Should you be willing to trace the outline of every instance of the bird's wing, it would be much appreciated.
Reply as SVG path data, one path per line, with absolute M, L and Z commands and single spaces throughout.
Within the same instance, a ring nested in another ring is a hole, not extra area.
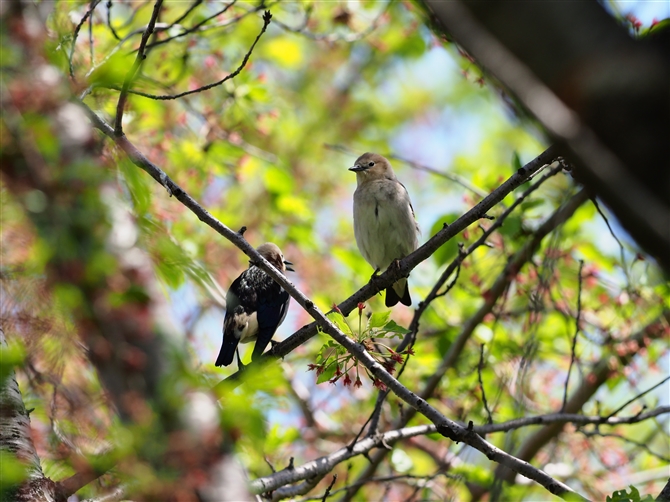
M 235 323 L 234 318 L 236 310 L 240 307 L 240 299 L 236 293 L 240 288 L 244 273 L 243 273 L 232 283 L 226 294 L 226 313 L 223 326 L 223 340 L 220 352 L 215 363 L 216 366 L 227 366 L 232 363 L 239 340 L 233 333 Z
M 258 330 L 257 340 L 252 355 L 252 361 L 262 354 L 273 336 L 276 330 L 286 317 L 290 300 L 289 294 L 282 288 L 278 284 L 273 282 L 272 286 L 265 295 L 259 296 L 257 312 Z
M 409 206 L 410 211 L 413 218 L 415 222 L 415 226 L 417 233 L 421 233 L 420 229 L 416 220 L 416 216 L 409 195 L 409 193 L 404 185 L 404 184 L 399 181 L 396 180 L 399 185 L 401 186 L 405 193 Z

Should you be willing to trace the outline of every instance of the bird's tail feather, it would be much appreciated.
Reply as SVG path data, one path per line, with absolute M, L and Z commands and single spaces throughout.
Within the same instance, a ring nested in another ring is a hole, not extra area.
M 404 278 L 399 280 L 390 287 L 386 289 L 386 294 L 385 305 L 388 307 L 393 307 L 399 302 L 407 306 L 411 306 L 411 298 L 409 292 L 407 279 Z
M 260 328 L 258 333 L 257 338 L 252 355 L 252 361 L 254 361 L 262 355 L 274 334 L 274 329 L 264 329 Z
M 231 332 L 228 336 L 224 336 L 223 343 L 219 354 L 215 363 L 216 367 L 223 366 L 227 366 L 231 364 L 234 358 L 236 347 L 237 349 L 238 341 Z

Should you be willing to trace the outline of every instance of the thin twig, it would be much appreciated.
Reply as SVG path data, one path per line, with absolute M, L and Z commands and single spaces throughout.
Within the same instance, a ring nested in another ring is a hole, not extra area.
M 170 23 L 169 29 L 176 25 L 180 24 L 193 10 L 201 4 L 203 0 L 195 0 L 180 17 Z M 224 12 L 236 2 L 232 2 L 230 5 L 225 8 L 222 12 Z
M 69 59 L 69 73 L 71 78 L 74 78 L 73 60 L 76 43 L 79 33 L 83 25 L 88 19 L 91 15 L 94 9 L 101 0 L 94 0 L 94 2 L 84 15 L 80 21 L 75 28 L 73 35 L 72 42 L 70 50 Z
M 644 449 L 648 453 L 653 456 L 664 462 L 670 462 L 670 458 L 660 454 L 654 451 L 649 447 L 647 443 L 642 442 L 631 439 L 624 436 L 620 434 L 614 433 L 603 433 L 598 430 L 590 431 L 579 430 L 580 433 L 587 437 L 603 437 L 614 438 L 619 439 L 636 447 Z
M 263 18 L 264 23 L 262 28 L 237 69 L 219 81 L 205 85 L 195 89 L 172 95 L 157 95 L 134 90 L 126 91 L 132 94 L 154 100 L 175 100 L 190 95 L 202 92 L 221 85 L 225 82 L 234 78 L 242 71 L 248 62 L 251 55 L 254 49 L 261 37 L 265 32 L 269 24 L 272 17 L 270 11 L 265 11 Z M 117 86 L 107 86 L 109 88 L 118 90 Z
M 90 51 L 90 61 L 91 67 L 94 63 L 94 57 L 93 34 L 93 14 L 96 7 L 101 0 L 91 0 L 91 5 L 90 9 L 91 13 L 88 20 L 89 49 Z
M 107 12 L 107 25 L 108 27 L 115 39 L 120 41 L 121 39 L 120 37 L 112 25 L 111 18 L 112 7 L 113 3 L 112 0 L 108 0 L 106 4 Z
M 126 75 L 117 105 L 114 132 L 117 137 L 123 135 L 122 122 L 125 104 L 127 99 L 128 91 L 133 80 L 145 58 L 145 48 L 149 38 L 153 33 L 155 24 L 157 20 L 163 0 L 156 0 L 150 20 L 142 36 L 135 61 L 132 67 Z
M 327 488 L 322 498 L 321 499 L 322 502 L 325 502 L 330 495 L 332 489 L 337 479 L 337 474 L 334 474 L 331 482 Z
M 413 332 L 417 332 L 420 318 L 433 300 L 448 293 L 456 283 L 462 262 L 477 249 L 484 244 L 492 233 L 502 226 L 507 218 L 512 212 L 547 180 L 560 172 L 562 168 L 559 161 L 556 165 L 552 164 L 552 169 L 530 187 L 517 197 L 517 198 L 494 222 L 482 235 L 482 236 L 464 251 L 459 248 L 459 254 L 448 266 L 437 281 L 428 295 L 421 303 L 415 312 L 409 328 Z M 456 273 L 454 279 L 441 294 L 439 291 L 447 280 L 455 271 Z
M 619 247 L 621 263 L 622 268 L 628 284 L 629 286 L 631 283 L 629 273 L 625 258 L 625 249 L 620 239 L 618 238 L 610 224 L 609 220 L 605 214 L 602 210 L 596 198 L 597 197 L 592 197 L 591 200 L 595 207 L 597 211 L 604 221 L 610 233 L 617 243 Z
M 378 409 L 377 405 L 372 414 L 368 418 L 352 441 L 351 441 L 347 447 L 351 452 L 355 446 L 366 427 L 370 422 L 373 418 Z M 385 392 L 389 392 L 387 391 L 380 391 L 380 393 Z M 372 435 L 373 434 L 368 434 L 368 437 Z M 379 397 L 378 400 L 379 403 Z
M 462 262 L 464 258 L 468 256 L 467 252 L 459 248 L 459 254 L 462 254 L 456 262 L 456 271 L 453 279 L 446 287 L 443 291 L 435 294 L 435 298 L 440 298 L 438 297 L 446 296 L 456 284 L 460 275 L 461 267 Z M 461 243 L 459 243 L 459 247 L 462 248 Z
M 484 385 L 482 377 L 482 372 L 484 364 L 484 352 L 485 344 L 480 344 L 480 358 L 478 366 L 478 377 L 480 386 L 482 393 L 482 398 L 485 409 L 487 413 L 487 424 L 493 424 L 492 415 L 490 409 L 489 409 L 485 393 Z
M 616 415 L 626 407 L 633 402 L 642 397 L 653 390 L 657 388 L 669 380 L 670 380 L 670 375 L 653 386 L 632 398 L 630 399 L 621 406 L 607 416 L 608 419 Z
M 204 19 L 193 26 L 175 35 L 167 37 L 165 39 L 148 44 L 147 49 L 151 49 L 157 46 L 165 44 L 171 41 L 197 31 L 201 27 L 213 19 L 223 14 L 236 4 L 237 0 L 233 0 L 222 9 Z M 192 9 L 196 7 L 203 0 L 198 0 L 194 5 L 193 3 L 189 9 L 179 20 L 172 23 L 169 27 L 172 27 L 188 15 Z M 249 13 L 254 11 L 248 11 L 245 15 Z
M 564 412 L 567 400 L 569 381 L 572 368 L 576 355 L 576 345 L 578 336 L 581 329 L 581 313 L 582 305 L 581 301 L 582 285 L 583 280 L 582 273 L 584 261 L 580 259 L 579 263 L 578 282 L 577 311 L 575 318 L 575 331 L 572 342 L 571 351 L 571 358 L 564 388 L 564 393 L 561 412 Z

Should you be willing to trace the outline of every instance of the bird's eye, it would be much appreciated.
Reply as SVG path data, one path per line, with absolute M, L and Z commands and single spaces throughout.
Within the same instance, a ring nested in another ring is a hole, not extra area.
M 373 167 L 375 164 L 375 162 L 374 161 L 370 161 L 368 164 L 369 167 Z

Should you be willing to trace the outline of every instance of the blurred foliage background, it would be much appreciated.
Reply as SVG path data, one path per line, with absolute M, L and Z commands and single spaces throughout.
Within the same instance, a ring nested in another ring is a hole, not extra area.
M 404 1 L 226 3 L 165 1 L 132 92 L 123 119 L 126 138 L 214 216 L 234 230 L 247 226 L 245 237 L 253 246 L 275 241 L 297 270 L 288 277 L 325 312 L 367 283 L 372 272 L 355 247 L 351 209 L 356 177 L 348 170 L 357 156 L 369 150 L 388 156 L 411 196 L 424 242 L 446 223 L 451 223 L 548 146 L 538 126 L 518 113 L 510 100 L 458 47 L 430 31 L 420 6 Z M 2 324 L 10 346 L 3 350 L 3 370 L 15 367 L 44 474 L 56 482 L 99 462 L 102 475 L 79 491 L 76 500 L 97 496 L 123 484 L 129 498 L 191 500 L 176 487 L 198 485 L 196 468 L 167 466 L 156 451 L 171 451 L 175 420 L 193 392 L 207 391 L 235 370 L 213 366 L 221 339 L 224 291 L 247 265 L 247 257 L 169 195 L 110 141 L 95 131 L 88 164 L 65 158 L 59 128 L 75 127 L 46 116 L 37 90 L 58 86 L 48 97 L 63 103 L 76 98 L 109 123 L 113 123 L 119 94 L 154 6 L 153 2 L 101 2 L 82 24 L 91 2 L 52 3 L 44 16 L 46 31 L 35 43 L 42 62 L 24 58 L 11 24 L 2 32 L 3 162 L 1 250 L 2 264 Z M 588 202 L 549 235 L 476 328 L 454 365 L 446 370 L 430 401 L 451 419 L 482 424 L 561 410 L 579 303 L 580 327 L 568 395 L 583 387 L 598 364 L 610 368 L 581 409 L 585 415 L 606 415 L 668 375 L 668 285 L 654 262 L 645 257 L 604 208 Z M 328 338 L 322 333 L 280 361 L 244 375 L 240 385 L 224 391 L 211 444 L 234 456 L 252 479 L 329 454 L 351 442 L 375 407 L 377 389 L 366 379 L 361 388 L 321 382 L 307 370 Z M 579 188 L 564 170 L 524 201 L 487 242 L 463 262 L 455 286 L 424 311 L 413 352 L 400 381 L 415 392 L 423 387 L 481 304 L 510 257 L 525 245 L 542 223 Z M 96 305 L 86 294 L 124 283 L 117 268 L 133 249 L 145 253 L 149 270 L 137 289 L 109 299 L 117 315 L 136 320 L 141 305 L 160 305 L 170 371 L 160 377 L 158 392 L 122 420 L 91 356 L 81 312 Z M 657 493 L 667 480 L 670 454 L 667 414 L 643 422 L 600 430 L 571 426 L 550 437 L 531 462 L 596 501 L 633 483 L 644 493 Z M 397 443 L 354 498 L 358 500 L 466 500 L 484 486 L 484 497 L 501 500 L 550 500 L 549 492 L 520 478 L 501 492 L 493 485 L 496 465 L 471 448 L 434 434 Z M 463 245 L 468 248 L 492 222 L 482 220 L 445 245 L 413 271 L 409 281 L 416 307 Z M 60 189 L 25 188 L 19 171 L 6 168 L 20 136 L 29 137 Z M 355 482 L 370 462 L 361 455 L 335 467 L 335 491 Z M 238 68 L 261 29 L 264 8 L 274 17 L 241 72 L 221 85 L 175 99 L 169 98 L 220 80 Z M 668 381 L 621 411 L 627 415 L 669 404 Z M 537 427 L 486 436 L 512 455 L 528 442 Z M 276 338 L 286 337 L 312 319 L 294 302 Z M 380 431 L 386 430 L 400 417 L 403 403 L 390 394 L 380 416 Z M 69 245 L 86 271 L 56 268 Z M 414 310 L 398 306 L 390 316 L 400 327 L 410 325 Z M 109 233 L 131 240 L 121 253 L 109 251 Z M 3 479 L 21 479 L 20 469 L 9 461 L 1 466 Z M 529 184 L 525 185 L 488 213 L 498 217 Z M 366 303 L 364 315 L 385 311 L 380 295 Z M 647 325 L 660 321 L 661 330 L 635 338 Z M 332 479 L 327 477 L 310 492 L 320 497 Z M 429 423 L 418 415 L 409 425 Z

